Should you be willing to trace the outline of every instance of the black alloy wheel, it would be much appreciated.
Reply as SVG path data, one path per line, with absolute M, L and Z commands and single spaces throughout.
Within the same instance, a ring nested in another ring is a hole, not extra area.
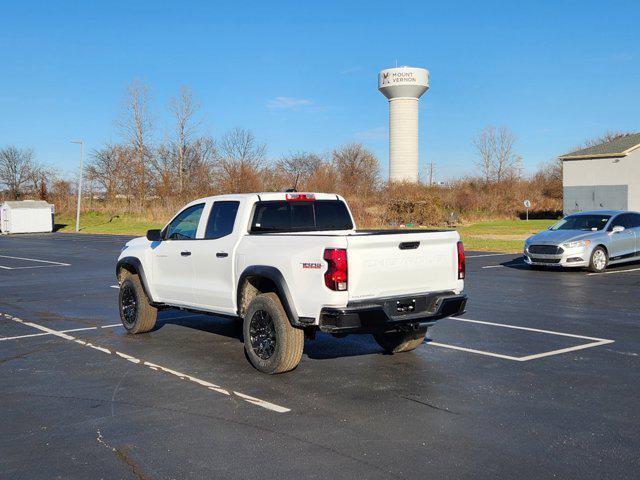
M 136 292 L 133 286 L 129 284 L 125 284 L 122 288 L 121 301 L 122 319 L 126 327 L 133 328 L 137 318 L 137 307 L 138 305 Z
M 269 314 L 263 310 L 259 310 L 254 313 L 251 319 L 249 327 L 251 347 L 257 356 L 264 360 L 268 360 L 274 353 L 276 349 L 276 334 L 273 320 Z

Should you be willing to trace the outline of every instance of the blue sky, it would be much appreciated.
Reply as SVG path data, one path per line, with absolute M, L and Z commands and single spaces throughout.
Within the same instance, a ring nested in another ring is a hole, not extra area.
M 339 144 L 360 140 L 378 155 L 385 175 L 388 161 L 387 101 L 377 90 L 377 71 L 396 64 L 429 68 L 431 88 L 421 99 L 420 159 L 423 172 L 427 162 L 434 161 L 439 179 L 473 173 L 474 151 L 470 139 L 486 125 L 508 125 L 518 137 L 517 148 L 528 171 L 590 137 L 608 130 L 640 131 L 640 4 L 636 2 L 547 1 L 529 2 L 451 2 L 406 1 L 380 2 L 246 2 L 130 1 L 97 2 L 2 2 L 0 18 L 0 144 L 34 148 L 38 159 L 67 173 L 76 167 L 77 147 L 68 141 L 83 137 L 90 151 L 118 138 L 114 122 L 122 108 L 125 87 L 134 77 L 150 85 L 159 141 L 170 129 L 165 106 L 183 84 L 190 87 L 203 106 L 202 132 L 217 136 L 236 125 L 251 129 L 267 145 L 270 159 L 292 151 L 307 150 L 322 153 Z

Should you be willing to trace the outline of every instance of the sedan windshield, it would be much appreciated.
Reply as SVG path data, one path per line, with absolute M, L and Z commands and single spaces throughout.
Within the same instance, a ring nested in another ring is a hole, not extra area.
M 574 216 L 569 216 L 563 219 L 551 227 L 551 230 L 570 230 L 593 231 L 602 230 L 610 219 L 610 215 L 572 215 Z

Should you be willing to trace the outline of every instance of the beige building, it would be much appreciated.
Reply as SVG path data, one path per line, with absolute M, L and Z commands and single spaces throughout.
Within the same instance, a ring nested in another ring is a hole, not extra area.
M 563 208 L 565 214 L 573 213 L 578 211 L 612 209 L 640 211 L 640 133 L 636 133 L 622 136 L 607 142 L 560 156 L 563 164 Z

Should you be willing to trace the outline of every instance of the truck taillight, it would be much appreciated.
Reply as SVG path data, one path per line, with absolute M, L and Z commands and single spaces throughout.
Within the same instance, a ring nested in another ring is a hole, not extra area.
M 463 242 L 459 241 L 457 243 L 458 272 L 458 279 L 465 279 L 466 265 L 465 254 L 464 249 Z
M 324 275 L 325 283 L 329 289 L 337 291 L 346 291 L 348 286 L 348 272 L 347 253 L 346 249 L 325 249 L 323 257 L 328 264 L 328 268 Z

